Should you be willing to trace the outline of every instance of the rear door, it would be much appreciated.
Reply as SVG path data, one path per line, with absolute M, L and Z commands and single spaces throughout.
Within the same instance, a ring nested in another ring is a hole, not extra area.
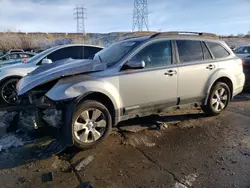
M 179 58 L 178 65 L 178 95 L 180 98 L 180 104 L 185 104 L 203 100 L 205 97 L 205 89 L 207 82 L 209 78 L 217 69 L 217 63 L 213 59 L 212 55 L 203 41 L 195 40 L 176 40 L 177 53 Z

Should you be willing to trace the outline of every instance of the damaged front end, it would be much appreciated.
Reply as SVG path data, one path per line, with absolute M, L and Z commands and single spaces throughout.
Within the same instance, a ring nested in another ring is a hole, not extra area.
M 20 105 L 22 108 L 21 112 L 20 110 L 19 121 L 20 127 L 27 130 L 38 129 L 39 127 L 50 126 L 57 128 L 61 128 L 60 127 L 62 123 L 62 104 L 60 105 L 53 101 L 47 97 L 46 98 L 46 93 L 56 84 L 58 80 L 54 80 L 54 81 L 49 82 L 40 86 L 38 86 L 24 94 L 20 96 L 19 97 L 20 101 Z M 28 108 L 25 107 L 27 106 Z
M 80 82 L 85 78 L 84 74 L 91 72 L 101 71 L 107 68 L 104 64 L 98 61 L 88 60 L 78 60 L 66 59 L 47 65 L 43 65 L 22 79 L 17 86 L 20 103 L 19 108 L 21 108 L 19 122 L 22 128 L 28 130 L 41 128 L 39 127 L 50 126 L 56 128 L 58 133 L 56 139 L 67 145 L 72 145 L 72 121 L 73 113 L 75 110 L 76 98 L 81 94 L 77 93 L 66 97 L 67 89 L 71 86 L 71 82 Z M 51 92 L 54 96 L 52 98 Z

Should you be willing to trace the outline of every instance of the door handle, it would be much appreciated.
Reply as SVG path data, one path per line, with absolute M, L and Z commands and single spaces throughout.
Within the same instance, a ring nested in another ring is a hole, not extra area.
M 211 64 L 207 66 L 206 69 L 211 70 L 213 70 L 215 67 L 216 66 Z
M 176 70 L 170 70 L 164 73 L 165 76 L 172 76 L 178 73 L 177 72 Z

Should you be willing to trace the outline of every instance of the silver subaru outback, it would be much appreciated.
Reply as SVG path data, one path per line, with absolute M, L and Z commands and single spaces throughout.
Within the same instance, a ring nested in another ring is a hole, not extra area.
M 132 118 L 193 106 L 200 106 L 207 115 L 218 115 L 225 109 L 232 98 L 243 90 L 245 79 L 242 66 L 242 61 L 233 53 L 229 47 L 214 34 L 202 33 L 169 32 L 153 34 L 153 36 L 133 38 L 117 42 L 96 54 L 93 60 L 77 60 L 67 59 L 42 66 L 26 76 L 17 85 L 19 98 L 36 107 L 38 111 L 50 108 L 62 109 L 63 113 L 62 136 L 80 148 L 89 148 L 96 145 L 105 139 L 109 135 L 111 128 L 119 122 Z

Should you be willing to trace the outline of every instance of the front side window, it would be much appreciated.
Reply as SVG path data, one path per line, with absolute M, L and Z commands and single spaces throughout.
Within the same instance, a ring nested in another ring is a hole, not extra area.
M 230 54 L 226 49 L 219 44 L 218 43 L 210 42 L 206 42 L 207 45 L 214 56 L 216 58 L 224 58 L 229 56 Z
M 145 68 L 151 68 L 165 66 L 170 65 L 172 62 L 172 52 L 171 41 L 159 41 L 161 42 L 156 42 L 147 46 L 144 48 L 137 54 L 132 58 L 132 60 L 139 61 L 144 61 L 146 66 Z
M 177 42 L 176 40 L 179 55 L 180 63 L 182 63 L 194 61 L 202 61 L 203 59 L 203 53 L 200 41 L 184 40 L 178 40 Z

